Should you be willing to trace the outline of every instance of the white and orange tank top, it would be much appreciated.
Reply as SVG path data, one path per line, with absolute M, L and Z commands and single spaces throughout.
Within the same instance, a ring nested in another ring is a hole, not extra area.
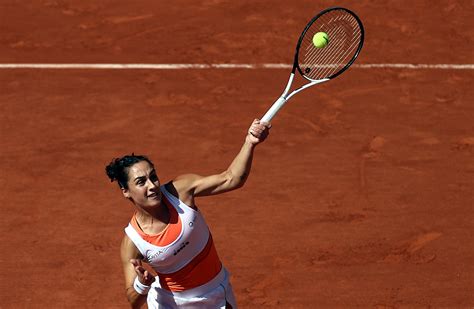
M 158 274 L 161 288 L 171 291 L 182 291 L 194 288 L 209 282 L 221 271 L 222 265 L 216 251 L 210 231 L 201 213 L 185 204 L 161 186 L 160 188 L 163 195 L 163 199 L 170 212 L 170 222 L 160 234 L 147 234 L 141 230 L 134 215 L 125 230 L 127 236 L 131 239 L 146 261 Z

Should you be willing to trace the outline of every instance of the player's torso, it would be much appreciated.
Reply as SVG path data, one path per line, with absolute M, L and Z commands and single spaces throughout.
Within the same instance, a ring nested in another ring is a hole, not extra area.
M 209 230 L 205 221 L 200 212 L 186 205 L 180 201 L 170 193 L 162 186 L 163 197 L 167 205 L 170 212 L 170 222 L 163 232 L 157 235 L 146 235 L 131 223 L 126 229 L 126 233 L 130 237 L 144 257 L 144 260 L 148 262 L 158 273 L 172 273 L 182 268 L 201 252 L 205 248 L 210 236 Z

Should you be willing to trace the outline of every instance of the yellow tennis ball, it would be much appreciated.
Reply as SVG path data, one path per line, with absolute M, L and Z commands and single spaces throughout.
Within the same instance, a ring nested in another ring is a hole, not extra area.
M 329 42 L 329 38 L 326 32 L 318 32 L 313 36 L 313 40 L 312 41 L 315 47 L 319 48 L 323 48 L 327 46 Z

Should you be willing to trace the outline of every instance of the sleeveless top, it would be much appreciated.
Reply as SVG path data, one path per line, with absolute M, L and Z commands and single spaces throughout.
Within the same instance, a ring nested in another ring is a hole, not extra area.
M 144 259 L 158 274 L 161 288 L 171 291 L 183 291 L 197 287 L 210 281 L 221 271 L 222 265 L 216 251 L 210 231 L 201 213 L 185 204 L 169 192 L 168 192 L 163 184 L 160 188 L 163 195 L 163 200 L 168 208 L 170 215 L 170 222 L 160 234 L 147 234 L 141 230 L 138 224 L 135 213 L 125 230 L 126 234 L 130 238 L 144 258 Z

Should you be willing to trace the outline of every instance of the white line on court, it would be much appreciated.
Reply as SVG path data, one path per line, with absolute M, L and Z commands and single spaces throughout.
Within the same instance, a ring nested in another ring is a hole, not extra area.
M 193 69 L 285 69 L 292 68 L 292 64 L 276 63 L 252 64 L 190 64 L 157 64 L 135 63 L 122 64 L 104 63 L 0 63 L 0 69 L 101 69 L 112 70 L 129 69 L 152 70 L 170 70 Z M 356 64 L 352 65 L 353 68 L 362 69 L 380 68 L 403 69 L 423 69 L 474 70 L 474 64 L 418 64 L 396 63 L 380 63 L 378 64 Z

